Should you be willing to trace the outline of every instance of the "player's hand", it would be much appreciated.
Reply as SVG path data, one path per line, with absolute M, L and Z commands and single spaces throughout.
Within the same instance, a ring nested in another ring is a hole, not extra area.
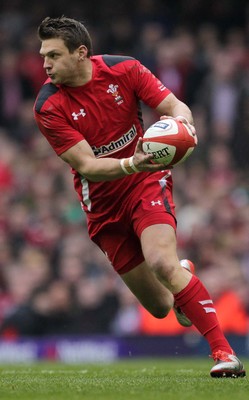
M 192 134 L 196 144 L 198 143 L 198 139 L 196 134 L 196 130 L 193 124 L 190 123 L 187 118 L 183 116 L 179 116 L 175 117 L 163 115 L 163 116 L 160 117 L 160 120 L 163 120 L 168 118 L 172 118 L 179 121 L 183 122 L 190 130 Z
M 133 157 L 133 162 L 135 166 L 139 171 L 143 171 L 152 172 L 171 169 L 170 167 L 166 166 L 163 164 L 153 163 L 152 158 L 153 160 L 153 155 L 151 154 L 145 154 L 142 147 L 142 139 L 141 136 L 138 140 L 135 151 Z

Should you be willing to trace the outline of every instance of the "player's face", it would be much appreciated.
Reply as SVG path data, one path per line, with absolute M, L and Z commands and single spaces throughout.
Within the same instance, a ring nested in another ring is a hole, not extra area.
M 72 53 L 70 53 L 68 49 L 65 45 L 63 40 L 58 38 L 53 39 L 48 39 L 43 41 L 41 46 L 40 53 L 44 60 L 43 66 L 51 80 L 55 84 L 64 84 L 70 86 L 77 86 L 78 77 L 79 71 L 78 72 L 79 62 L 79 48 Z

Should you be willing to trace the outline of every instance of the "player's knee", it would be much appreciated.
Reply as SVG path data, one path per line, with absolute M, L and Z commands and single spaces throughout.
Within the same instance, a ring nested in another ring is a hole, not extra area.
M 154 257 L 150 264 L 152 270 L 158 278 L 161 281 L 168 282 L 170 283 L 175 272 L 175 267 L 174 263 L 166 260 L 164 259 L 166 258 Z

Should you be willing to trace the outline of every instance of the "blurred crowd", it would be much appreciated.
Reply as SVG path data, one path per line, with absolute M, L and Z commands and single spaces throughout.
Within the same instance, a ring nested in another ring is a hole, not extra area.
M 36 30 L 43 17 L 65 15 L 82 20 L 88 28 L 93 39 L 95 53 L 125 54 L 135 57 L 152 70 L 176 95 L 190 106 L 193 112 L 199 141 L 199 146 L 184 164 L 173 169 L 174 189 L 178 220 L 178 252 L 180 258 L 190 258 L 196 265 L 196 272 L 206 285 L 214 300 L 222 326 L 226 333 L 247 334 L 249 326 L 249 99 L 249 55 L 248 46 L 249 24 L 249 8 L 246 1 L 176 1 L 145 0 L 116 2 L 112 0 L 71 1 L 62 6 L 54 0 L 33 3 L 27 0 L 10 0 L 1 2 L 0 11 L 0 232 L 0 336 L 11 339 L 23 335 L 34 336 L 76 334 L 176 334 L 184 332 L 171 314 L 163 321 L 152 318 L 139 304 L 112 269 L 102 253 L 89 240 L 86 229 L 86 221 L 74 192 L 71 171 L 56 155 L 39 132 L 33 118 L 33 103 L 39 89 L 46 77 L 42 67 Z M 145 128 L 157 119 L 157 115 L 143 105 Z

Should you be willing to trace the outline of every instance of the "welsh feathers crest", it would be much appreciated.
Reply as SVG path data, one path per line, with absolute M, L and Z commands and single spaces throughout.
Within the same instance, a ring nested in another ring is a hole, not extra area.
M 109 86 L 109 90 L 108 88 L 107 93 L 111 93 L 113 96 L 117 96 L 118 94 L 118 85 L 110 84 Z
M 107 93 L 110 93 L 114 98 L 115 102 L 119 105 L 123 103 L 123 99 L 121 95 L 119 94 L 118 89 L 118 85 L 110 84 L 108 90 L 107 88 Z

